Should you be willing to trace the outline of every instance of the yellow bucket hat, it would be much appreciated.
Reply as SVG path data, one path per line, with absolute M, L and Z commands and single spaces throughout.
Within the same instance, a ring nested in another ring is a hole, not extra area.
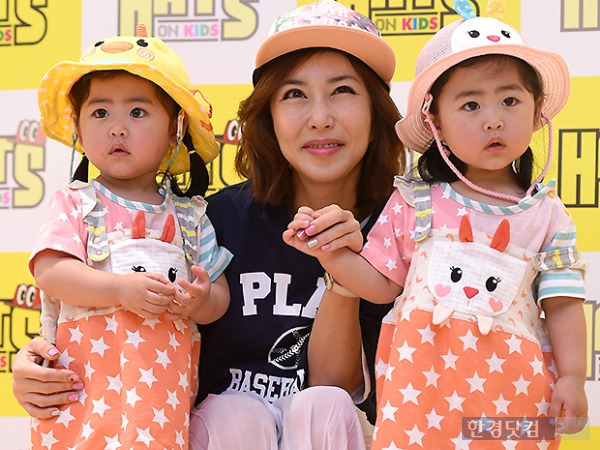
M 48 136 L 70 147 L 73 143 L 72 106 L 68 96 L 72 87 L 81 77 L 90 72 L 108 70 L 124 70 L 154 83 L 160 87 L 178 103 L 188 117 L 187 131 L 191 137 L 196 151 L 207 164 L 219 154 L 220 148 L 215 138 L 210 120 L 212 113 L 212 107 L 204 98 L 199 90 L 192 89 L 187 71 L 181 58 L 161 40 L 157 38 L 147 37 L 145 27 L 140 25 L 136 37 L 111 37 L 98 42 L 87 49 L 79 61 L 62 61 L 53 66 L 42 79 L 38 92 L 38 100 L 41 116 L 40 121 L 43 132 Z M 171 162 L 175 153 L 175 149 L 169 150 L 161 163 L 160 170 L 164 172 L 171 163 L 169 170 L 174 175 L 188 172 L 190 167 L 189 154 L 182 142 L 175 160 Z M 78 141 L 74 148 L 82 154 L 84 152 Z

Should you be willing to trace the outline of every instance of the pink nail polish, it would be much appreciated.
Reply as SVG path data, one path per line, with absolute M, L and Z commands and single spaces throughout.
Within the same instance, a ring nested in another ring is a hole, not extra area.
M 54 348 L 52 348 L 48 351 L 48 355 L 51 356 L 53 356 L 59 353 L 59 350 L 53 347 Z
M 321 249 L 321 250 L 325 251 L 329 249 L 330 247 L 330 245 L 328 244 L 326 244 L 322 246 Z
M 80 397 L 76 394 L 72 394 L 68 397 L 69 401 L 74 402 L 78 400 L 79 398 Z
M 82 382 L 78 382 L 73 385 L 73 389 L 78 390 L 80 390 L 84 388 L 84 384 Z
M 305 237 L 306 236 L 305 231 L 303 228 L 302 230 L 298 231 L 296 235 L 297 237 L 301 239 Z
M 305 229 L 305 233 L 309 235 L 313 233 L 315 230 L 316 229 L 314 225 L 311 225 Z

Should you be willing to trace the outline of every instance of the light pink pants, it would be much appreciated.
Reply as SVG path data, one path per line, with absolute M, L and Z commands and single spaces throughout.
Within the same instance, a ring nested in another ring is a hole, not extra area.
M 211 395 L 192 411 L 190 423 L 190 450 L 365 450 L 365 440 L 353 401 L 345 391 L 336 387 L 319 386 L 310 388 L 278 400 L 272 404 L 267 403 L 257 396 L 248 393 L 228 392 L 218 395 Z

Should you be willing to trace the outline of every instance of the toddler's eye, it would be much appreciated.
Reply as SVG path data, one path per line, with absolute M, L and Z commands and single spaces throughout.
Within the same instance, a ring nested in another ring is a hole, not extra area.
M 93 117 L 98 118 L 104 118 L 108 116 L 108 112 L 104 109 L 103 108 L 99 108 L 92 113 Z
M 135 118 L 141 118 L 145 116 L 146 115 L 144 110 L 140 108 L 134 108 L 130 113 L 131 116 Z

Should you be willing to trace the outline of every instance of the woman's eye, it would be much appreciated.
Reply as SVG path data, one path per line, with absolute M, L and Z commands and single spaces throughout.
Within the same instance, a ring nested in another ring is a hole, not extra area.
M 130 113 L 131 116 L 135 118 L 140 118 L 145 116 L 145 112 L 143 109 L 139 108 L 134 108 Z
M 294 98 L 304 98 L 305 96 L 303 92 L 301 90 L 297 89 L 290 89 L 284 93 L 282 97 L 283 99 Z
M 337 87 L 334 91 L 334 93 L 348 93 L 355 94 L 356 92 L 352 87 L 348 86 L 339 86 L 341 87 Z
M 103 108 L 99 108 L 92 113 L 93 117 L 99 118 L 103 118 L 108 116 L 108 112 L 104 109 Z

